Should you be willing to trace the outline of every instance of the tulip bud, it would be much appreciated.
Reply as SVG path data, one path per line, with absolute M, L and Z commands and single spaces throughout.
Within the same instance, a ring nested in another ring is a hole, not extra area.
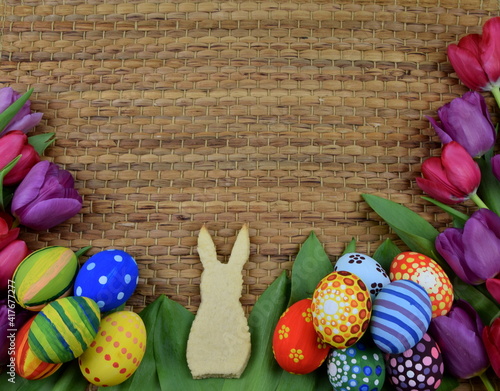
M 5 185 L 12 185 L 21 182 L 33 166 L 40 161 L 40 158 L 33 146 L 28 143 L 28 138 L 22 131 L 14 130 L 8 133 L 4 136 L 0 138 L 0 170 L 6 166 L 15 158 L 19 155 L 21 155 L 20 159 L 4 178 L 3 183 Z
M 482 337 L 491 365 L 496 375 L 500 377 L 500 318 L 496 318 L 491 325 L 484 328 L 482 333 Z
M 80 210 L 82 206 L 82 198 L 74 187 L 74 180 L 72 176 L 68 171 L 60 169 L 57 164 L 46 161 L 41 161 L 34 166 L 15 191 L 12 202 L 11 209 L 13 214 L 20 220 L 21 224 L 36 230 L 40 230 L 49 229 L 63 222 L 77 214 Z
M 4 291 L 7 290 L 9 284 L 9 280 L 11 280 L 15 270 L 24 258 L 29 254 L 29 250 L 25 242 L 21 240 L 14 240 L 1 250 L 0 251 L 0 291 Z
M 0 137 L 13 130 L 19 130 L 26 133 L 41 121 L 43 113 L 35 113 L 31 114 L 31 102 L 28 100 L 7 125 L 0 133 Z M 14 102 L 22 96 L 9 87 L 0 88 L 0 113 L 2 113 Z
M 445 204 L 456 204 L 465 201 L 475 194 L 481 180 L 481 173 L 477 164 L 463 147 L 453 140 L 444 146 L 441 157 L 432 157 L 423 162 L 422 168 L 423 178 L 417 178 L 416 180 L 419 187 L 433 198 Z
M 462 379 L 468 379 L 472 377 L 480 375 L 489 366 L 489 362 L 485 348 L 482 341 L 482 331 L 484 326 L 474 308 L 466 302 L 462 300 L 458 300 L 454 304 L 451 310 L 448 314 L 441 316 L 432 319 L 428 332 L 434 338 L 441 350 L 445 369 L 453 376 Z

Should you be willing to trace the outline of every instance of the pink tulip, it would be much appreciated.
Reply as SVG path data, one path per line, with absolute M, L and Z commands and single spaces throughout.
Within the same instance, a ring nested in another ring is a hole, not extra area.
M 40 157 L 32 145 L 28 144 L 28 137 L 22 132 L 18 130 L 13 130 L 0 138 L 0 169 L 2 169 L 18 156 L 21 155 L 20 159 L 4 178 L 3 183 L 5 185 L 12 185 L 20 183 L 28 173 L 33 166 L 40 161 Z
M 21 262 L 30 252 L 25 242 L 21 240 L 14 240 L 1 250 L 0 251 L 0 291 L 6 291 L 9 285 L 9 281 L 12 277 L 16 268 Z
M 20 229 L 18 228 L 12 228 L 13 224 L 13 218 L 8 214 L 0 211 L 0 250 L 7 246 L 8 244 L 17 239 Z
M 490 278 L 486 279 L 486 287 L 488 291 L 497 302 L 500 303 L 500 279 L 496 278 Z

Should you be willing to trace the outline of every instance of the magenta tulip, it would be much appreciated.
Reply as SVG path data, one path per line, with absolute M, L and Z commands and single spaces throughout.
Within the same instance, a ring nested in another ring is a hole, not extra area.
M 441 350 L 445 369 L 453 376 L 462 379 L 467 379 L 482 374 L 489 366 L 489 362 L 485 348 L 482 341 L 482 331 L 484 326 L 476 311 L 466 301 L 457 300 L 448 314 L 441 316 L 432 319 L 428 332 L 434 338 Z
M 499 303 L 500 303 L 500 279 L 496 278 L 489 278 L 487 279 L 486 280 L 486 287 L 488 291 L 495 300 Z
M 500 377 L 500 318 L 496 318 L 492 323 L 491 326 L 487 326 L 483 329 L 482 336 L 483 342 L 485 346 L 491 365 L 496 375 Z
M 0 212 L 0 250 L 4 248 L 18 237 L 20 229 L 17 227 L 13 229 L 13 218 L 8 214 L 4 212 Z
M 473 90 L 480 91 L 487 91 L 500 87 L 500 42 L 498 38 L 500 35 L 500 17 L 495 17 L 488 20 L 483 27 L 483 35 L 471 34 L 462 38 L 457 45 L 452 44 L 448 46 L 448 56 L 450 62 L 461 81 L 468 87 Z
M 25 242 L 21 240 L 14 240 L 1 250 L 0 251 L 0 291 L 5 291 L 8 289 L 9 281 L 12 277 L 16 268 L 21 262 L 30 252 Z
M 500 181 L 500 155 L 498 154 L 494 156 L 493 156 L 491 160 L 492 170 L 493 173 L 496 178 Z
M 26 133 L 40 122 L 43 114 L 41 113 L 31 113 L 31 102 L 28 100 L 4 129 L 1 131 L 0 136 L 2 136 L 8 132 L 15 130 L 19 130 Z M 22 96 L 9 87 L 0 88 L 0 113 L 4 112 L 8 107 Z
M 429 195 L 436 200 L 446 204 L 456 204 L 465 201 L 475 194 L 481 180 L 481 173 L 477 164 L 463 147 L 455 141 L 451 141 L 443 147 L 442 153 L 441 157 L 433 157 L 426 159 L 422 165 L 422 170 L 423 178 L 416 178 L 418 186 Z
M 46 161 L 41 161 L 35 165 L 17 188 L 14 194 L 11 207 L 12 212 L 19 220 L 21 224 L 36 230 L 42 230 L 49 229 L 63 222 L 77 214 L 81 210 L 82 204 L 82 199 L 78 192 L 74 187 L 74 180 L 72 176 L 68 171 L 60 169 L 57 164 Z
M 0 138 L 0 169 L 4 168 L 7 165 L 15 158 L 20 155 L 22 156 L 15 165 L 4 178 L 3 183 L 5 185 L 11 185 L 20 183 L 28 173 L 33 166 L 40 161 L 40 158 L 33 146 L 28 143 L 28 138 L 22 131 L 14 130 Z
M 440 121 L 427 117 L 433 126 L 438 136 L 444 144 L 455 141 L 462 145 L 472 157 L 479 157 L 492 148 L 495 142 L 496 135 L 485 100 L 481 94 L 472 91 L 464 94 L 462 97 L 453 99 L 451 102 L 441 107 L 437 111 Z

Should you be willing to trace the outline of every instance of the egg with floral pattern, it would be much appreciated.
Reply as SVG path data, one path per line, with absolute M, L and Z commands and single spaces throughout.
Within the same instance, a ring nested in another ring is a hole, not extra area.
M 101 312 L 105 312 L 115 309 L 126 302 L 133 293 L 137 285 L 139 272 L 137 264 L 134 258 L 129 254 L 121 250 L 112 249 L 99 252 L 88 259 L 83 265 L 77 275 L 74 286 L 74 295 L 87 297 L 93 299 L 98 305 Z
M 382 288 L 390 282 L 389 277 L 381 265 L 375 260 L 367 255 L 360 253 L 353 252 L 351 253 L 347 253 L 341 256 L 337 261 L 334 268 L 334 271 L 347 271 L 352 273 L 359 277 L 364 282 L 368 289 L 373 300 Z
M 308 298 L 296 302 L 285 311 L 280 318 L 275 328 L 273 336 L 273 352 L 276 360 L 283 370 L 296 374 L 306 374 L 311 372 L 318 368 L 325 360 L 332 346 L 321 341 L 314 328 L 312 320 L 311 305 L 312 300 Z
M 386 373 L 384 360 L 382 352 L 377 348 L 369 338 L 364 337 L 359 341 L 350 347 L 343 349 L 332 350 L 328 357 L 327 364 L 327 371 L 330 382 L 334 390 L 343 391 L 380 391 L 384 383 Z
M 354 344 L 360 339 L 368 327 L 370 320 L 372 305 L 369 291 L 363 281 L 355 275 L 346 271 L 334 271 L 323 278 L 318 284 L 314 292 L 311 306 L 314 328 L 323 341 L 338 349 L 345 348 Z
M 414 281 L 423 287 L 429 295 L 432 305 L 432 318 L 446 314 L 450 311 L 454 299 L 453 287 L 448 277 L 440 265 L 428 256 L 415 252 L 403 252 L 395 257 L 390 266 L 390 277 L 391 281 L 406 279 Z
M 391 354 L 386 356 L 386 363 L 387 377 L 396 391 L 408 391 L 412 390 L 427 391 L 434 391 L 438 389 L 442 381 L 444 370 L 444 365 L 439 347 L 435 341 L 426 333 L 423 337 L 415 346 L 400 354 Z

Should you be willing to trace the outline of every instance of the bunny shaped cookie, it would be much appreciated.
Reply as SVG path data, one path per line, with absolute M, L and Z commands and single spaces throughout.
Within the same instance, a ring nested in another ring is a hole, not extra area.
M 198 379 L 210 377 L 239 378 L 247 365 L 251 349 L 250 334 L 247 320 L 242 306 L 239 300 L 241 296 L 243 282 L 242 269 L 249 257 L 250 247 L 248 228 L 246 223 L 240 231 L 233 247 L 228 263 L 222 263 L 218 260 L 215 245 L 208 231 L 204 225 L 201 229 L 198 237 L 198 252 L 204 268 L 201 277 L 200 291 L 201 295 L 201 302 L 191 328 L 187 345 L 187 362 L 193 378 Z

